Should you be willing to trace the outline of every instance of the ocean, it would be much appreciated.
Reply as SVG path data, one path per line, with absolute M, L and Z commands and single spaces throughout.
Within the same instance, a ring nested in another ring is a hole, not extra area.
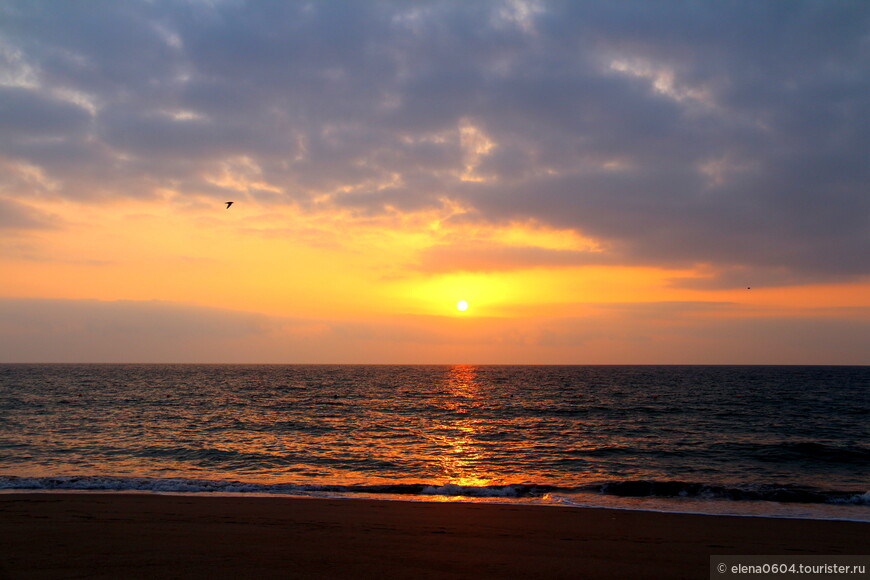
M 144 493 L 195 493 L 377 498 L 387 500 L 508 502 L 702 513 L 870 521 L 870 367 L 764 366 L 517 366 L 0 364 L 0 490 L 7 492 L 89 490 Z

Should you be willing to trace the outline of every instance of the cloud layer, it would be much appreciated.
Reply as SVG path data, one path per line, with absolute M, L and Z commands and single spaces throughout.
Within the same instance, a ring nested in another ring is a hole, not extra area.
M 814 311 L 757 318 L 742 312 L 736 305 L 725 303 L 618 303 L 597 305 L 584 317 L 491 319 L 467 319 L 405 316 L 387 320 L 352 321 L 287 318 L 161 301 L 42 300 L 0 298 L 0 362 L 323 363 L 385 363 L 420 364 L 471 363 L 516 364 L 518 360 L 563 364 L 686 364 L 734 364 L 866 364 L 866 345 L 870 339 L 870 310 L 862 307 L 846 312 Z
M 177 198 L 247 196 L 263 204 L 294 204 L 311 212 L 341 208 L 361 216 L 462 206 L 464 221 L 492 224 L 529 221 L 575 232 L 598 241 L 610 263 L 674 267 L 709 266 L 720 284 L 841 280 L 870 275 L 870 98 L 870 7 L 864 2 L 544 2 L 509 0 L 501 2 L 282 2 L 188 1 L 104 3 L 4 2 L 0 10 L 0 197 L 11 213 L 2 220 L 4 228 L 42 226 L 41 218 L 12 203 L 50 197 L 95 201 L 122 196 L 145 198 L 170 191 Z M 547 253 L 532 248 L 487 248 L 488 254 L 456 260 L 459 267 L 504 269 L 510 253 L 518 268 L 541 258 L 549 264 L 583 264 L 589 256 Z M 449 269 L 445 250 L 421 257 L 423 270 Z

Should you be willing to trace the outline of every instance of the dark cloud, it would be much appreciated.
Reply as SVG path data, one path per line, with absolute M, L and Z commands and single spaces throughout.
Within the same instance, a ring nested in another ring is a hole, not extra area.
M 36 91 L 17 87 L 0 87 L 0 129 L 4 136 L 4 140 L 11 139 L 67 137 L 81 132 L 89 119 L 89 115 L 79 107 L 56 99 L 48 98 Z
M 474 210 L 467 218 L 496 223 L 531 219 L 600 239 L 614 262 L 682 267 L 703 264 L 724 277 L 745 269 L 779 283 L 847 279 L 870 274 L 870 163 L 870 7 L 862 1 L 816 1 L 707 3 L 573 2 L 170 2 L 92 3 L 6 2 L 0 21 L 0 153 L 7 161 L 35 166 L 57 185 L 55 193 L 78 198 L 111 195 L 146 195 L 169 185 L 188 194 L 224 196 L 214 177 L 234 162 L 252 172 L 250 181 L 270 186 L 248 191 L 265 203 L 278 199 L 301 204 L 329 193 L 334 204 L 365 214 L 433 208 L 450 198 Z
M 53 228 L 57 226 L 57 220 L 53 217 L 11 200 L 0 198 L 0 230 L 23 230 Z

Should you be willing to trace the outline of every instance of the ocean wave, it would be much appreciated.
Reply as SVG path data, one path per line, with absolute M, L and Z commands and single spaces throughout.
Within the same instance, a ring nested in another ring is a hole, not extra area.
M 135 491 L 185 493 L 221 492 L 226 493 L 286 493 L 290 494 L 305 491 L 298 486 L 287 484 L 268 485 L 235 481 L 177 478 L 122 477 L 114 476 L 57 476 L 35 477 L 0 476 L 0 490 L 115 491 Z
M 554 491 L 570 491 L 574 488 L 562 488 L 545 485 L 514 484 L 499 486 L 464 486 L 453 484 L 396 484 L 362 485 L 294 484 L 289 483 L 269 484 L 200 479 L 103 476 L 59 476 L 37 477 L 0 476 L 0 490 L 103 491 L 129 491 L 187 493 L 244 493 L 301 495 L 323 493 L 418 496 L 438 496 L 508 498 L 542 497 Z
M 585 486 L 584 490 L 610 495 L 629 497 L 690 498 L 717 500 L 744 501 L 767 501 L 783 503 L 818 503 L 870 505 L 870 492 L 829 490 L 825 490 L 804 486 L 767 484 L 750 484 L 739 486 L 727 486 L 694 482 L 671 481 L 630 480 L 626 481 L 607 482 Z
M 781 463 L 811 461 L 815 464 L 821 463 L 836 464 L 866 464 L 870 459 L 870 449 L 859 445 L 843 446 L 813 442 L 784 442 L 780 443 L 729 443 L 713 445 L 712 449 L 718 447 L 737 454 L 743 457 L 749 457 L 766 462 Z
M 0 477 L 0 490 L 13 491 L 41 490 L 56 491 L 130 491 L 166 493 L 246 493 L 288 495 L 346 495 L 365 494 L 369 496 L 415 496 L 421 499 L 433 496 L 480 498 L 545 498 L 560 494 L 594 494 L 638 498 L 689 498 L 705 500 L 741 501 L 763 501 L 784 503 L 825 504 L 870 506 L 870 491 L 825 490 L 801 486 L 765 484 L 729 486 L 695 482 L 636 480 L 602 482 L 575 487 L 525 483 L 488 486 L 471 486 L 448 483 L 429 484 L 425 483 L 367 485 L 332 485 L 280 483 L 272 484 L 202 479 L 105 476 L 57 476 L 29 477 L 8 475 Z
M 438 486 L 426 486 L 419 492 L 423 495 L 455 496 L 464 497 L 521 498 L 542 497 L 550 493 L 569 490 L 553 486 L 545 485 L 514 484 L 499 486 L 465 486 L 454 484 L 447 484 Z

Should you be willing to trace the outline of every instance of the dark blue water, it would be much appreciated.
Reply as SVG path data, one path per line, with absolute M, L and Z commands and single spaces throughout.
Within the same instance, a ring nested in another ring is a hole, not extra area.
M 640 508 L 870 519 L 870 367 L 600 366 L 351 366 L 121 365 L 0 365 L 0 489 L 96 489 L 359 495 L 419 499 L 515 498 L 519 501 Z

